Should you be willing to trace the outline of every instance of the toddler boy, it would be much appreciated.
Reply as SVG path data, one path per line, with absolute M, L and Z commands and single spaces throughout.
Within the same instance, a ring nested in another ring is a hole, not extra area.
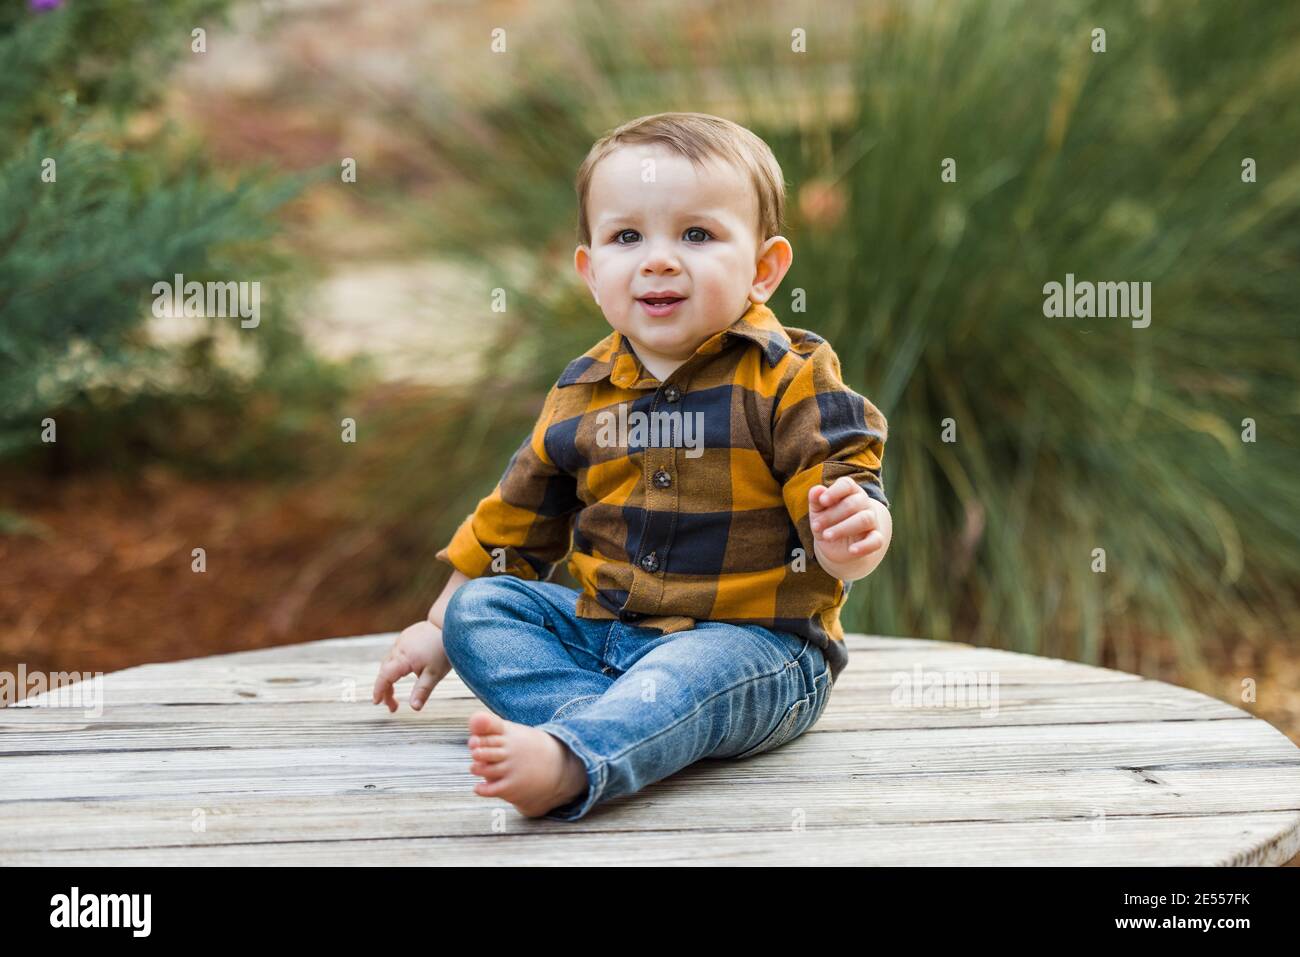
M 379 669 L 373 700 L 396 710 L 392 683 L 408 673 L 419 675 L 410 702 L 417 710 L 452 667 L 488 708 L 468 720 L 477 794 L 509 800 L 524 815 L 574 821 L 601 803 L 639 790 L 701 759 L 747 757 L 780 746 L 808 730 L 820 716 L 847 657 L 838 615 L 853 581 L 872 573 L 888 549 L 893 529 L 880 475 L 887 423 L 877 407 L 845 385 L 831 344 L 809 331 L 783 326 L 767 305 L 793 261 L 783 229 L 784 180 L 769 147 L 752 132 L 725 119 L 698 113 L 663 113 L 627 122 L 595 143 L 577 174 L 580 235 L 574 264 L 614 332 L 569 364 L 547 394 L 539 417 L 498 483 L 437 554 L 454 572 L 426 620 L 403 631 Z M 581 593 L 547 580 L 556 563 L 566 557 Z

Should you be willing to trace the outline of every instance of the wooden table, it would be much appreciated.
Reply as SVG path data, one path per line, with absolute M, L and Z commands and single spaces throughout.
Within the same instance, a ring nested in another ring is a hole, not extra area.
M 744 761 L 705 761 L 570 823 L 523 817 L 504 801 L 474 795 L 465 719 L 481 706 L 454 674 L 443 681 L 422 713 L 407 706 L 411 677 L 398 684 L 399 713 L 369 703 L 377 664 L 394 636 L 378 634 L 136 667 L 102 677 L 102 715 L 89 717 L 83 708 L 38 706 L 55 692 L 0 711 L 0 864 L 565 864 L 569 863 L 1279 865 L 1300 852 L 1300 749 L 1270 724 L 1208 696 L 1141 677 L 1058 660 L 929 640 L 849 636 L 851 659 L 818 726 L 792 743 Z M 900 693 L 937 680 L 996 697 L 905 703 Z

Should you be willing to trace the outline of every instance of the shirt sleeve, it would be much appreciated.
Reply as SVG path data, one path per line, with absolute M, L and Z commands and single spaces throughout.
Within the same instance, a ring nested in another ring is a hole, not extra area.
M 882 481 L 882 462 L 887 433 L 887 420 L 875 405 L 843 383 L 839 360 L 828 342 L 823 342 L 815 349 L 785 389 L 775 410 L 773 445 L 774 474 L 782 484 L 784 502 L 808 555 L 812 555 L 814 541 L 808 519 L 808 495 L 813 484 L 830 485 L 844 475 L 850 476 L 874 499 L 889 508 Z
M 507 573 L 524 579 L 547 580 L 556 563 L 566 556 L 571 546 L 571 521 L 583 504 L 577 494 L 575 476 L 557 467 L 548 455 L 545 445 L 546 434 L 555 413 L 558 387 L 552 386 L 531 433 L 513 454 L 498 484 L 463 521 L 448 544 L 434 555 L 471 578 Z

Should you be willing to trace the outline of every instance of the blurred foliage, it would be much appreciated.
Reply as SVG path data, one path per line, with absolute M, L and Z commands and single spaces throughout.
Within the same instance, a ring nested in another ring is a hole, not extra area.
M 422 82 L 412 98 L 376 100 L 372 108 L 418 133 L 448 180 L 437 204 L 416 208 L 393 195 L 393 215 L 420 222 L 440 253 L 482 259 L 502 249 L 531 251 L 534 267 L 523 279 L 485 263 L 509 294 L 509 319 L 495 351 L 503 357 L 475 398 L 450 396 L 384 422 L 362 508 L 393 523 L 395 544 L 423 557 L 419 590 L 445 575 L 429 557 L 495 482 L 564 364 L 610 331 L 571 269 L 577 227 L 572 176 L 593 139 L 622 120 L 662 110 L 707 110 L 698 92 L 723 77 L 734 117 L 771 143 L 791 186 L 789 228 L 795 262 L 772 306 L 787 325 L 814 329 L 835 344 L 847 380 L 882 408 L 891 425 L 884 476 L 894 508 L 895 542 L 882 568 L 854 588 L 844 620 L 848 629 L 965 640 L 1098 662 L 1105 646 L 1172 637 L 1187 661 L 1199 660 L 1197 643 L 1224 635 L 1256 642 L 1295 636 L 1300 530 L 1296 317 L 1300 277 L 1300 6 L 1256 0 L 1241 3 L 1097 1 L 1058 5 L 1002 0 L 993 3 L 865 4 L 848 49 L 850 110 L 832 110 L 833 73 L 823 56 L 791 54 L 788 24 L 739 17 L 731 37 L 704 37 L 690 7 L 650 23 L 611 8 L 570 20 L 581 57 L 557 43 L 553 63 L 531 58 L 509 77 L 505 94 L 468 104 Z M 1079 280 L 1152 282 L 1152 325 L 1137 330 L 1124 319 L 1045 319 L 1042 286 L 1070 272 Z M 807 23 L 810 49 L 842 36 Z M 957 182 L 940 182 L 942 158 L 957 159 Z M 1241 182 L 1245 156 L 1258 162 L 1259 182 Z M 1107 29 L 1107 52 L 1091 52 L 1092 29 Z M 807 290 L 807 313 L 790 311 L 793 289 Z M 1239 438 L 1245 417 L 1259 424 L 1255 445 Z M 955 419 L 957 442 L 941 442 L 941 421 Z M 1106 549 L 1106 573 L 1091 571 L 1095 548 Z
M 167 66 L 189 50 L 191 27 L 221 13 L 225 2 L 186 0 L 155 4 L 71 1 L 47 13 L 9 4 L 0 18 L 0 207 L 0 459 L 42 460 L 57 470 L 92 463 L 130 467 L 149 458 L 205 470 L 277 471 L 298 461 L 286 439 L 303 430 L 306 407 L 327 414 L 328 401 L 343 389 L 338 373 L 311 361 L 282 305 L 292 280 L 289 261 L 272 248 L 273 213 L 300 190 L 308 177 L 278 178 L 261 169 L 231 176 L 166 133 L 143 144 L 123 141 L 122 121 L 158 97 Z M 236 318 L 193 319 L 199 335 L 183 347 L 157 345 L 146 330 L 154 284 L 180 273 L 189 281 L 258 280 L 263 286 L 262 320 L 256 328 L 240 329 Z M 41 420 L 50 416 L 59 424 L 58 443 L 40 446 Z M 56 161 L 54 183 L 41 179 L 46 157 Z M 231 364 L 222 355 L 243 350 L 240 363 Z
M 28 129 L 37 122 L 57 123 L 70 95 L 86 106 L 102 108 L 121 118 L 126 112 L 154 102 L 165 86 L 161 81 L 175 60 L 190 49 L 192 28 L 223 22 L 232 0 L 161 0 L 144 4 L 136 0 L 67 0 L 51 10 L 36 10 L 28 0 L 0 5 L 0 62 L 6 65 L 6 86 L 0 104 L 0 130 Z

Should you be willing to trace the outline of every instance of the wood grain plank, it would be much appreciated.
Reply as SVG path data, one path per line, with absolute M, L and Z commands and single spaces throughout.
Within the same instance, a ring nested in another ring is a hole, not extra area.
M 778 775 L 795 775 L 803 779 L 821 775 L 880 776 L 1008 770 L 1035 772 L 1092 768 L 1208 765 L 1226 767 L 1277 765 L 1300 761 L 1296 747 L 1277 730 L 1258 720 L 1214 722 L 1141 722 L 1089 725 L 936 728 L 806 735 L 751 760 L 710 762 L 729 778 L 751 783 Z M 84 752 L 52 759 L 38 754 L 4 757 L 0 806 L 9 801 L 260 793 L 322 795 L 366 788 L 411 790 L 467 781 L 469 757 L 462 728 L 430 732 L 424 740 L 381 746 L 342 744 L 323 747 L 241 748 L 237 746 L 148 752 Z
M 146 866 L 279 865 L 306 866 L 482 866 L 487 865 L 568 866 L 577 862 L 632 866 L 683 865 L 766 866 L 848 865 L 1059 866 L 1192 866 L 1281 864 L 1300 850 L 1295 811 L 1185 817 L 1111 818 L 1099 833 L 1087 827 L 1064 828 L 1056 820 L 1007 823 L 965 822 L 893 825 L 867 823 L 845 828 L 786 828 L 757 834 L 749 829 L 711 832 L 705 840 L 672 832 L 564 831 L 558 822 L 529 822 L 527 830 L 474 837 L 290 842 L 273 844 L 24 852 L 4 855 L 6 865 Z
M 578 822 L 554 822 L 560 832 L 596 830 L 709 832 L 743 827 L 757 833 L 785 830 L 798 820 L 811 829 L 853 828 L 865 823 L 1003 822 L 1057 821 L 1063 829 L 1103 829 L 1115 817 L 1185 816 L 1300 810 L 1300 764 L 1289 768 L 1259 767 L 1233 770 L 1190 768 L 1149 771 L 1094 769 L 1060 772 L 982 772 L 851 778 L 842 774 L 765 782 L 758 797 L 752 780 L 737 781 L 705 763 L 600 808 Z M 474 796 L 469 774 L 456 786 L 422 792 L 359 792 L 312 797 L 212 794 L 174 800 L 29 801 L 6 805 L 0 818 L 0 863 L 9 853 L 150 846 L 178 846 L 490 835 L 502 828 L 517 834 L 534 826 L 504 801 Z
M 180 708 L 157 704 L 113 705 L 101 718 L 83 717 L 59 708 L 27 708 L 18 713 L 0 709 L 0 756 L 97 751 L 149 750 L 237 745 L 244 748 L 373 743 L 421 742 L 430 728 L 444 731 L 465 726 L 469 715 L 482 707 L 462 683 L 449 677 L 421 712 L 413 712 L 405 701 L 413 680 L 399 686 L 401 709 L 390 715 L 385 708 L 365 702 L 275 704 L 255 701 L 241 706 L 196 704 Z M 1253 719 L 1248 713 L 1198 693 L 1158 682 L 1122 682 L 1073 685 L 1022 685 L 999 692 L 996 710 L 972 707 L 901 707 L 892 702 L 889 688 L 871 687 L 852 693 L 838 689 L 811 733 L 942 727 L 1109 723 L 1150 720 Z

